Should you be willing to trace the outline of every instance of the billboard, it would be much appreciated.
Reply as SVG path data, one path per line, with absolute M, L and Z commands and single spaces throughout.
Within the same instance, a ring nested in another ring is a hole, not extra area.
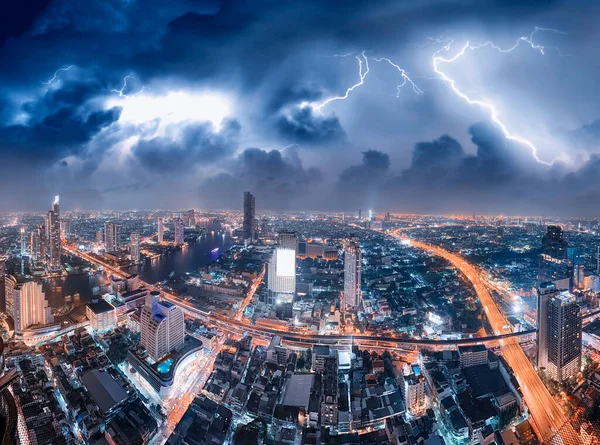
M 288 249 L 280 248 L 276 250 L 276 270 L 277 276 L 284 277 L 291 277 L 295 276 L 295 249 Z

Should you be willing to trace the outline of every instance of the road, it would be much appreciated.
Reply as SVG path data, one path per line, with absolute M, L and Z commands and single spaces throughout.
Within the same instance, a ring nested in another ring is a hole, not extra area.
M 514 333 L 506 332 L 493 336 L 443 340 L 393 337 L 386 336 L 378 337 L 371 335 L 319 335 L 315 334 L 283 331 L 266 327 L 252 325 L 246 321 L 237 319 L 243 311 L 244 305 L 240 307 L 238 312 L 231 319 L 217 314 L 209 313 L 197 309 L 191 303 L 163 290 L 163 289 L 140 280 L 139 283 L 152 291 L 160 292 L 162 298 L 175 304 L 182 308 L 187 316 L 199 319 L 207 324 L 236 335 L 247 333 L 268 338 L 278 334 L 285 341 L 317 344 L 318 343 L 335 344 L 342 342 L 367 345 L 374 342 L 381 342 L 400 346 L 405 345 L 453 346 L 483 343 L 494 344 L 503 339 L 531 336 L 536 330 L 523 331 Z M 70 253 L 99 266 L 119 277 L 128 278 L 128 274 L 104 262 L 98 258 L 80 251 L 74 247 L 65 244 L 64 249 Z M 245 301 L 247 305 L 260 283 L 255 281 L 250 287 Z M 256 279 L 261 280 L 262 274 Z
M 534 427 L 545 443 L 568 444 L 580 444 L 581 440 L 558 404 L 554 399 L 539 377 L 533 366 L 515 338 L 505 338 L 500 341 L 502 354 L 513 371 L 520 385 L 527 405 L 534 421 Z M 444 258 L 462 272 L 468 280 L 472 283 L 484 309 L 489 322 L 496 335 L 502 334 L 508 323 L 491 296 L 480 271 L 461 257 L 440 247 L 410 239 L 409 241 L 412 246 L 429 251 L 435 255 Z M 399 240 L 407 240 L 398 230 L 393 233 Z

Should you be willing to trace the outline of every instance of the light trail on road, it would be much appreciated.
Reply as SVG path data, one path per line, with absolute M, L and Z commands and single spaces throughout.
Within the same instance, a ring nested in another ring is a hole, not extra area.
M 502 354 L 513 371 L 519 383 L 526 402 L 534 421 L 534 426 L 544 443 L 563 444 L 567 445 L 582 443 L 580 438 L 560 407 L 541 380 L 531 363 L 516 339 L 512 338 L 507 338 L 500 341 Z M 479 271 L 471 264 L 458 255 L 436 246 L 404 237 L 400 233 L 400 228 L 393 231 L 395 238 L 400 240 L 409 241 L 411 246 L 432 252 L 435 255 L 445 259 L 458 269 L 473 285 L 495 334 L 500 335 L 508 324 L 505 316 L 501 312 L 486 287 L 484 279 Z

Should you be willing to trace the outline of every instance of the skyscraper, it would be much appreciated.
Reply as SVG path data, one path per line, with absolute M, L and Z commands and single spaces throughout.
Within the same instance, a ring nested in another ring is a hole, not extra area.
M 34 326 L 40 327 L 54 322 L 53 316 L 43 291 L 42 284 L 35 281 L 27 281 L 23 282 L 19 281 L 13 276 L 6 277 L 6 312 L 12 316 L 15 328 L 15 332 L 20 333 Z
M 47 258 L 47 246 L 46 229 L 42 224 L 37 230 L 39 241 L 39 249 L 38 260 L 46 264 Z
M 154 293 L 153 298 L 148 298 L 145 305 L 142 310 L 140 321 L 141 338 L 140 342 L 146 349 L 150 357 L 157 360 L 166 354 L 181 347 L 184 343 L 185 329 L 184 315 L 182 310 L 170 302 L 158 300 L 158 296 Z
M 292 303 L 296 290 L 296 259 L 298 240 L 296 232 L 279 232 L 279 241 L 270 259 L 268 267 L 268 282 L 269 302 L 272 304 Z
M 582 339 L 582 320 L 580 310 L 573 295 L 568 292 L 562 292 L 551 297 L 548 302 L 547 337 L 548 354 L 546 372 L 549 377 L 560 382 L 576 376 L 581 367 Z
M 121 226 L 118 224 L 113 222 L 109 222 L 105 224 L 104 232 L 105 240 L 105 252 L 113 252 L 118 250 L 120 246 L 121 230 Z
M 140 236 L 138 232 L 132 232 L 130 235 L 130 255 L 132 260 L 136 262 L 140 262 Z
M 195 227 L 196 222 L 195 217 L 195 209 L 191 209 L 185 212 L 184 221 L 186 226 L 191 228 Z
M 244 192 L 243 222 L 243 238 L 246 244 L 251 244 L 255 239 L 255 197 L 249 192 Z
M 546 233 L 543 237 L 538 260 L 538 283 L 550 281 L 555 283 L 558 289 L 569 289 L 570 285 L 570 279 L 571 275 L 567 258 L 567 245 L 561 226 L 549 225 Z
M 296 232 L 288 231 L 280 231 L 278 234 L 278 246 L 282 248 L 291 249 L 295 250 L 295 254 L 297 254 L 298 246 L 298 237 Z
M 538 368 L 547 368 L 548 356 L 548 303 L 550 298 L 558 294 L 555 284 L 551 282 L 543 282 L 537 286 L 537 344 L 538 348 L 537 353 L 537 364 Z
M 549 281 L 538 285 L 538 368 L 545 368 L 547 375 L 554 380 L 561 381 L 575 375 L 579 371 L 581 364 L 582 338 L 582 323 L 580 309 L 576 302 L 575 297 L 567 291 L 559 292 L 554 284 Z
M 180 218 L 176 218 L 174 224 L 174 242 L 176 245 L 180 245 L 184 243 L 184 223 L 182 219 Z
M 361 283 L 362 259 L 362 255 L 359 243 L 357 239 L 353 239 L 346 242 L 344 265 L 344 303 L 347 307 L 354 308 L 359 308 L 362 302 Z
M 50 267 L 54 269 L 59 268 L 61 264 L 61 248 L 60 225 L 59 195 L 56 195 L 51 209 L 48 213 L 47 220 L 47 227 L 48 241 L 50 256 Z
M 40 256 L 40 247 L 41 249 L 40 242 L 40 237 L 38 229 L 34 229 L 30 234 L 30 252 L 31 258 L 33 261 L 37 261 L 41 259 Z
M 157 240 L 159 244 L 163 242 L 163 231 L 164 229 L 163 224 L 163 220 L 162 218 L 158 218 Z

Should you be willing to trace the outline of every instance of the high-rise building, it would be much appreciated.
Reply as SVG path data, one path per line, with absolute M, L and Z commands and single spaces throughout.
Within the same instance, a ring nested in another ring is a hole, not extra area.
M 96 232 L 96 243 L 101 244 L 103 241 L 104 237 L 103 230 L 99 230 L 97 231 Z
M 296 290 L 296 258 L 298 242 L 297 234 L 294 232 L 280 232 L 278 243 L 270 259 L 268 267 L 268 283 L 269 303 L 274 304 L 292 303 Z
M 338 361 L 336 357 L 327 357 L 324 361 L 322 376 L 322 392 L 320 412 L 321 425 L 325 427 L 334 426 L 338 425 Z
M 40 238 L 38 230 L 36 229 L 37 230 L 33 230 L 30 234 L 30 250 L 31 260 L 36 261 L 40 260 Z
M 559 289 L 569 289 L 571 273 L 567 256 L 567 245 L 561 226 L 549 225 L 546 232 L 543 237 L 538 260 L 538 283 L 550 281 L 555 283 Z
M 538 368 L 545 368 L 547 376 L 559 382 L 574 376 L 579 372 L 581 365 L 582 339 L 582 321 L 580 309 L 574 296 L 568 291 L 558 292 L 552 283 L 542 283 L 538 289 Z
M 158 218 L 157 240 L 158 243 L 162 243 L 163 241 L 163 230 L 164 232 L 163 220 L 162 218 Z
M 182 219 L 180 218 L 176 218 L 174 224 L 174 243 L 178 245 L 180 245 L 184 243 L 184 223 Z
M 298 237 L 296 232 L 288 231 L 280 231 L 278 234 L 278 246 L 282 248 L 293 249 L 297 255 L 298 245 Z
M 537 289 L 537 344 L 538 348 L 537 355 L 537 363 L 538 369 L 547 367 L 548 355 L 548 303 L 549 299 L 558 293 L 555 284 L 551 282 L 543 282 L 538 285 Z
M 46 229 L 42 224 L 37 230 L 39 241 L 39 252 L 37 260 L 46 263 L 47 259 L 47 244 L 48 244 L 46 236 Z
M 51 209 L 48 213 L 47 220 L 47 229 L 50 258 L 50 267 L 54 269 L 59 268 L 61 264 L 61 242 L 60 217 L 59 196 L 56 195 Z
M 113 222 L 109 222 L 105 224 L 104 232 L 105 240 L 105 252 L 114 252 L 119 250 L 120 245 L 121 231 L 121 226 L 118 224 Z
M 582 259 L 577 259 L 575 262 L 573 276 L 574 284 L 573 282 L 573 287 L 579 289 L 584 289 L 585 279 L 585 268 L 584 263 Z
M 403 376 L 403 380 L 402 391 L 406 405 L 406 406 L 410 413 L 414 415 L 425 411 L 427 407 L 426 390 L 426 384 L 424 376 L 420 371 L 418 365 L 412 365 L 412 373 Z
M 18 280 L 12 276 L 6 278 L 5 286 L 6 298 L 6 312 L 12 316 L 15 328 L 15 332 L 21 333 L 29 328 L 45 326 L 54 322 L 53 316 L 47 300 L 41 283 L 32 280 L 23 282 Z
M 72 232 L 72 220 L 70 219 L 61 219 L 61 228 L 62 232 L 65 237 L 70 237 L 70 236 Z
M 249 192 L 244 192 L 243 220 L 243 238 L 245 243 L 250 244 L 255 241 L 255 197 Z
M 140 261 L 140 236 L 138 232 L 132 232 L 130 235 L 130 256 L 133 261 L 138 262 Z
M 548 310 L 548 355 L 547 374 L 559 382 L 576 376 L 581 367 L 582 341 L 582 321 L 580 309 L 574 296 L 568 292 L 563 292 L 550 298 Z
M 195 216 L 195 212 L 194 208 L 189 210 L 185 212 L 184 220 L 186 227 L 190 227 L 191 228 L 195 227 L 196 223 Z
M 167 301 L 159 301 L 155 293 L 152 298 L 149 298 L 142 310 L 140 320 L 141 339 L 140 344 L 145 347 L 150 357 L 157 360 L 166 354 L 179 348 L 184 344 L 185 328 L 184 314 L 182 309 Z
M 348 241 L 347 241 L 345 249 L 344 268 L 344 303 L 347 308 L 359 308 L 362 303 L 361 281 L 362 263 L 362 255 L 358 240 L 353 239 Z

